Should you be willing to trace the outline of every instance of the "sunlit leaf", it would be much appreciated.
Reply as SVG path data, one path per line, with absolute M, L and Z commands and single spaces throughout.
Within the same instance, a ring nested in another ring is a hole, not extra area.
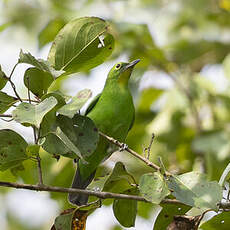
M 46 61 L 42 59 L 37 59 L 29 53 L 24 53 L 21 49 L 19 56 L 18 64 L 19 63 L 24 63 L 29 64 L 45 72 L 47 72 L 51 74 L 52 76 L 57 77 L 63 74 L 65 72 L 63 71 L 58 71 L 53 68 L 48 61 Z
M 28 123 L 37 127 L 39 127 L 41 122 L 42 122 L 43 117 L 53 108 L 54 108 L 57 103 L 57 101 L 54 96 L 53 98 L 52 96 L 50 97 L 43 100 L 43 101 L 36 105 L 31 104 L 23 102 L 12 112 L 12 117 L 13 115 L 14 120 L 20 123 Z
M 28 159 L 28 157 L 26 154 L 26 149 L 28 144 L 26 142 L 21 136 L 12 130 L 7 129 L 3 129 L 1 130 L 0 131 L 0 170 L 3 171 L 10 168 L 14 168 L 22 163 L 23 161 Z
M 87 89 L 83 90 L 81 90 L 76 96 L 72 98 L 70 102 L 62 107 L 57 111 L 58 113 L 69 117 L 72 118 L 73 118 L 75 114 L 79 111 L 91 96 L 92 94 L 91 90 Z
M 163 175 L 158 172 L 154 172 L 154 173 L 145 174 L 140 178 L 139 187 L 141 196 L 142 196 L 147 200 L 153 203 L 158 204 L 168 195 L 170 194 L 167 184 L 163 177 Z
M 58 70 L 64 70 L 68 74 L 77 72 L 82 71 L 86 71 L 104 62 L 105 59 L 112 53 L 114 42 L 112 35 L 108 34 L 108 24 L 103 20 L 99 18 L 95 17 L 84 17 L 75 19 L 66 24 L 63 29 L 59 32 L 54 41 L 50 51 L 48 59 L 54 67 Z
M 222 197 L 222 190 L 220 185 L 215 181 L 209 182 L 205 180 L 205 178 L 204 174 L 201 174 L 197 172 L 190 172 L 177 176 L 170 176 L 169 181 L 169 188 L 173 191 L 172 193 L 176 198 L 177 199 L 185 204 L 189 205 L 193 207 L 217 210 L 218 208 L 217 204 L 221 201 Z

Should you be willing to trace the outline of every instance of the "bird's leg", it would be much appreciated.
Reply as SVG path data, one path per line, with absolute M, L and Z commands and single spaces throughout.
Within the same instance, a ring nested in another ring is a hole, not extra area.
M 128 145 L 126 143 L 122 143 L 119 149 L 120 152 L 124 151 L 128 149 Z

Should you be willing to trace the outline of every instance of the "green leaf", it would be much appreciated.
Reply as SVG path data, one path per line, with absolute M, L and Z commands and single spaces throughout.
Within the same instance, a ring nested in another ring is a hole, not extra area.
M 215 181 L 209 182 L 205 180 L 205 178 L 204 174 L 201 174 L 197 172 L 190 172 L 177 176 L 170 176 L 169 179 L 169 188 L 174 191 L 173 192 L 172 194 L 180 201 L 190 206 L 205 209 L 209 209 L 218 210 L 218 208 L 217 204 L 221 201 L 222 197 L 222 190 L 220 185 Z
M 38 129 L 40 125 L 44 116 L 53 108 L 54 108 L 57 103 L 57 102 L 56 98 L 51 96 L 51 97 L 44 99 L 43 101 L 36 105 L 31 104 L 23 102 L 12 112 L 12 117 L 13 115 L 14 120 L 20 123 L 28 123 L 32 125 L 35 125 Z
M 166 229 L 168 225 L 172 222 L 175 215 L 184 215 L 190 208 L 189 206 L 181 204 L 161 204 L 162 209 L 156 220 L 155 224 L 153 229 L 155 230 L 159 230 Z
M 77 158 L 77 156 L 81 158 L 85 158 L 93 153 L 97 146 L 97 143 L 99 139 L 99 135 L 97 130 L 92 120 L 86 117 L 80 115 L 76 115 L 73 119 L 60 115 L 56 118 L 56 122 L 53 126 L 53 130 L 48 133 L 45 137 L 45 142 L 41 145 L 46 151 L 52 154 L 59 154 L 68 157 L 73 158 Z
M 221 176 L 220 181 L 219 179 L 219 184 L 220 186 L 224 186 L 224 182 L 229 178 L 230 166 L 230 162 L 225 169 L 222 175 Z
M 57 111 L 58 113 L 69 117 L 72 118 L 73 118 L 75 114 L 79 111 L 91 96 L 92 94 L 91 90 L 87 89 L 83 89 L 85 90 L 80 91 L 76 96 L 72 98 L 70 102 L 62 107 Z
M 26 170 L 25 169 L 25 168 L 21 162 L 20 164 L 15 167 L 11 168 L 10 170 L 12 174 L 16 177 L 18 176 L 19 172 Z
M 64 20 L 61 18 L 56 18 L 54 19 L 49 21 L 49 23 L 43 29 L 39 34 L 38 38 L 39 44 L 39 49 L 40 49 L 48 43 L 54 40 L 55 37 L 59 31 L 65 24 L 65 20 Z
M 5 74 L 1 69 L 1 64 L 0 67 L 0 89 L 1 91 L 2 87 L 3 89 L 6 84 L 8 80 L 7 79 Z
M 42 59 L 37 59 L 29 53 L 24 53 L 21 49 L 19 56 L 19 57 L 18 63 L 24 63 L 29 64 L 41 70 L 42 71 L 50 73 L 50 74 L 56 78 L 63 74 L 65 72 L 63 71 L 58 71 L 53 68 L 48 61 L 46 61 Z
M 114 199 L 113 206 L 113 211 L 114 215 L 121 225 L 125 227 L 134 227 L 135 225 L 135 221 L 137 213 L 137 201 L 133 200 L 119 199 Z M 132 195 L 136 195 L 137 193 L 137 189 L 135 188 L 133 189 L 132 189 L 125 191 L 125 194 Z
M 3 113 L 9 109 L 14 103 L 17 99 L 13 97 L 8 95 L 5 93 L 1 91 L 0 92 L 0 113 Z
M 112 35 L 108 34 L 108 24 L 103 20 L 99 18 L 95 17 L 84 17 L 75 19 L 66 24 L 61 30 L 56 37 L 50 50 L 48 59 L 55 69 L 60 70 L 66 71 L 66 74 L 69 74 L 81 71 L 87 71 L 92 68 L 104 62 L 104 61 L 112 52 L 114 45 L 114 40 Z M 101 41 L 99 38 L 103 35 L 105 40 Z
M 24 83 L 27 88 L 36 96 L 40 98 L 45 94 L 47 93 L 47 90 L 51 84 L 54 80 L 53 76 L 48 72 L 45 72 L 37 68 L 29 68 L 25 71 L 24 78 Z
M 121 162 L 117 162 L 110 176 L 106 182 L 104 186 L 103 191 L 108 191 L 117 193 L 121 193 L 131 188 L 133 188 L 132 184 L 136 184 L 136 183 L 132 175 L 127 172 L 125 167 L 123 163 Z
M 98 130 L 95 125 L 93 121 L 89 118 L 85 116 L 82 116 L 78 114 L 76 114 L 73 119 L 74 129 L 75 134 L 77 137 L 76 145 L 77 145 L 81 152 L 84 157 L 87 157 L 91 155 L 97 147 L 97 144 L 99 140 L 99 135 Z
M 208 221 L 202 224 L 200 227 L 202 230 L 214 230 L 218 229 L 223 230 L 229 230 L 230 223 L 229 212 L 224 212 L 222 213 L 217 215 L 213 217 Z
M 54 225 L 55 227 L 55 229 L 60 230 L 71 230 L 72 228 L 72 224 L 74 213 L 74 211 L 70 212 L 63 213 L 57 217 L 56 217 Z
M 26 152 L 28 156 L 37 156 L 39 154 L 40 146 L 38 145 L 28 145 L 26 149 Z
M 141 196 L 142 196 L 147 200 L 153 203 L 158 204 L 168 195 L 170 194 L 170 192 L 162 174 L 161 174 L 158 172 L 153 172 L 155 173 L 150 173 L 142 175 L 140 179 L 139 186 Z
M 83 158 L 80 151 L 75 145 L 75 144 L 70 141 L 70 140 L 60 128 L 61 127 L 57 127 L 56 132 L 54 133 L 62 142 L 65 146 L 69 148 L 71 152 L 75 153 L 78 157 L 82 159 Z M 76 156 L 75 158 L 77 158 Z
M 27 143 L 26 142 L 20 135 L 13 131 L 8 129 L 3 129 L 1 130 L 0 131 L 0 171 L 2 171 L 6 170 L 10 168 L 13 168 L 21 164 L 23 161 L 28 159 L 28 157 L 26 154 Z

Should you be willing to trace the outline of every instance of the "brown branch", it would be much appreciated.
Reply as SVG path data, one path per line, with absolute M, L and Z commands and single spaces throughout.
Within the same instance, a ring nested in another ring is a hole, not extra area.
M 148 166 L 154 169 L 155 170 L 160 171 L 161 169 L 160 167 L 149 160 L 147 158 L 143 157 L 139 154 L 133 150 L 127 147 L 124 149 L 135 157 L 142 161 Z M 124 143 L 122 143 L 109 136 L 108 136 L 105 134 L 99 131 L 99 134 L 105 138 L 112 143 L 116 145 L 121 148 L 124 148 Z M 170 173 L 166 171 L 165 174 L 168 176 L 172 175 Z
M 14 72 L 14 71 L 19 63 L 16 63 L 13 68 L 11 72 L 9 77 L 5 76 L 8 81 L 9 81 L 14 92 L 17 98 L 21 103 L 22 101 L 22 100 L 17 92 L 16 87 L 14 83 L 11 79 Z
M 113 198 L 118 199 L 126 199 L 139 201 L 144 202 L 149 202 L 144 198 L 140 196 L 123 194 L 120 194 L 108 192 L 102 192 L 87 190 L 71 188 L 58 187 L 54 186 L 41 185 L 21 184 L 16 183 L 12 182 L 8 182 L 0 181 L 0 187 L 9 187 L 19 189 L 24 189 L 38 191 L 56 192 L 63 193 L 76 193 L 89 195 L 97 197 L 101 199 L 109 199 Z M 160 204 L 184 204 L 178 200 L 174 199 L 163 199 Z M 222 202 L 224 203 L 219 203 L 219 207 L 225 209 L 230 209 L 230 202 Z
M 57 187 L 53 186 L 41 185 L 21 184 L 10 182 L 8 182 L 0 181 L 0 187 L 9 187 L 19 189 L 23 189 L 39 191 L 57 192 L 64 193 L 77 193 L 89 195 L 97 197 L 101 199 L 107 199 L 111 198 L 120 199 L 126 199 L 140 201 L 145 202 L 149 202 L 144 198 L 140 196 L 123 194 L 120 194 L 108 192 L 102 192 L 87 190 L 71 188 Z M 164 203 L 181 204 L 181 202 L 177 200 L 173 199 L 166 199 L 162 201 Z
M 8 114 L 0 114 L 0 117 L 5 117 L 12 118 L 12 115 Z

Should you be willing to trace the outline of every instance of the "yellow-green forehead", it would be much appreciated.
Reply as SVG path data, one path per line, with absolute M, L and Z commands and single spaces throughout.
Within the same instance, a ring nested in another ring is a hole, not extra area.
M 117 62 L 113 67 L 113 69 L 119 69 L 128 64 L 129 63 L 123 62 Z

